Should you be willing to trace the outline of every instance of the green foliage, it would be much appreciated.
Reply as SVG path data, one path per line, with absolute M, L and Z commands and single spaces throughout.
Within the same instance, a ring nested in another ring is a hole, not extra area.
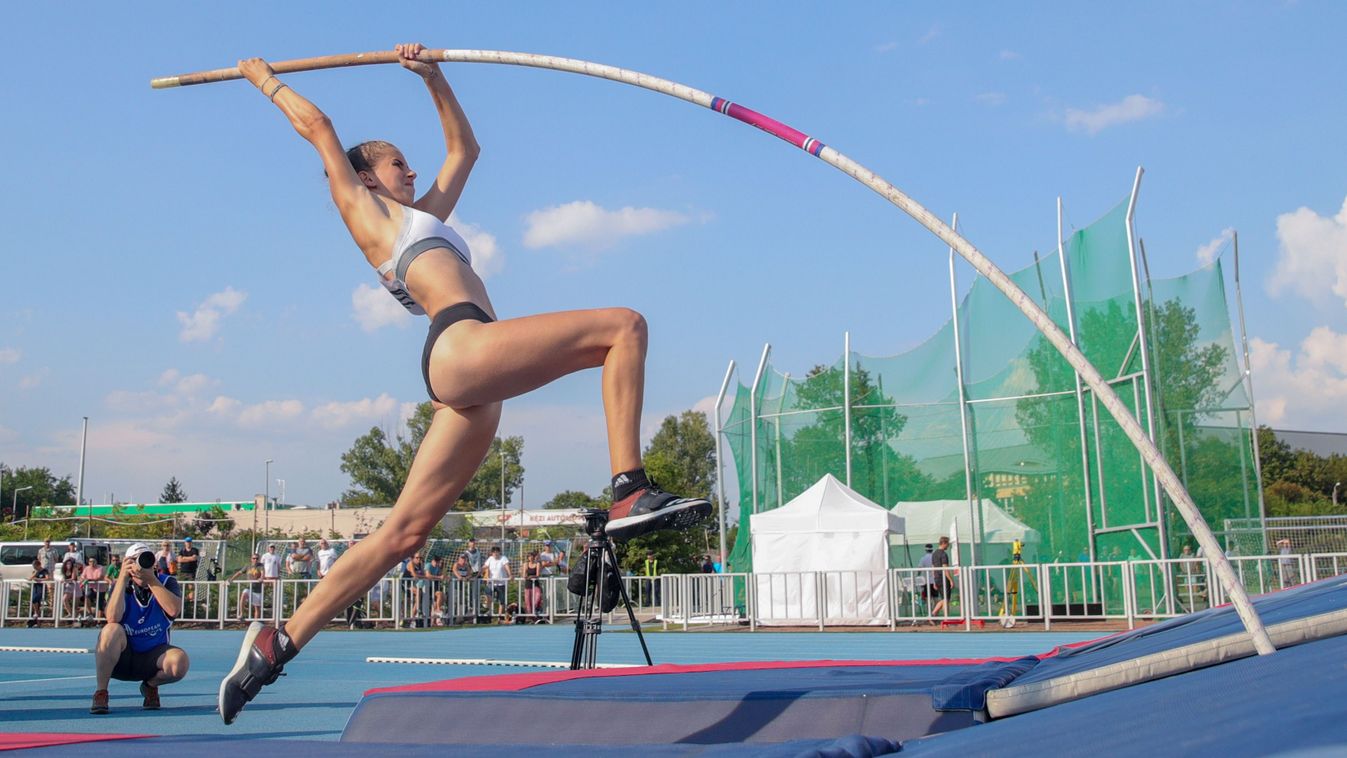
M 664 490 L 686 496 L 710 496 L 715 488 L 714 438 L 704 413 L 687 410 L 680 415 L 666 417 L 644 452 L 643 458 L 648 476 Z M 696 572 L 702 555 L 713 552 L 712 545 L 719 543 L 714 519 L 710 519 L 702 527 L 688 530 L 658 532 L 628 541 L 619 559 L 623 569 L 640 574 L 647 551 L 653 552 L 659 561 L 661 573 Z
M 1334 506 L 1332 498 L 1335 485 L 1340 482 L 1347 488 L 1347 456 L 1340 455 L 1320 456 L 1305 450 L 1296 450 L 1277 438 L 1269 427 L 1260 426 L 1258 430 L 1262 471 L 1265 484 L 1265 503 L 1268 516 L 1300 516 L 1340 514 L 1347 513 L 1347 489 L 1338 489 L 1338 506 Z
M 601 498 L 597 498 L 576 490 L 567 490 L 558 493 L 543 505 L 543 509 L 592 509 L 610 506 L 610 501 L 606 501 Z
M 174 504 L 187 502 L 188 497 L 180 482 L 175 477 L 171 477 L 169 481 L 165 486 L 159 497 L 159 503 L 164 504 Z
M 891 504 L 900 500 L 924 499 L 936 483 L 918 469 L 914 458 L 901 454 L 888 443 L 900 435 L 909 419 L 894 407 L 894 400 L 873 382 L 869 371 L 858 366 L 850 373 L 852 487 L 865 496 Z M 845 480 L 846 464 L 843 370 L 817 364 L 796 387 L 797 408 L 819 408 L 812 423 L 798 430 L 782 441 L 782 459 L 794 464 L 783 468 L 782 494 L 788 499 L 812 486 L 826 473 Z M 774 470 L 775 460 L 767 460 L 767 470 Z M 768 448 L 767 458 L 774 459 L 776 450 Z
M 341 456 L 341 470 L 351 478 L 352 486 L 342 496 L 343 506 L 348 507 L 392 504 L 396 501 L 406 482 L 415 454 L 433 419 L 434 411 L 429 401 L 419 404 L 407 422 L 408 434 L 397 433 L 391 436 L 381 428 L 375 427 L 356 439 L 352 447 Z M 506 500 L 522 483 L 524 470 L 521 462 L 523 437 L 511 437 L 503 440 L 495 438 L 485 461 L 453 507 L 457 511 L 501 508 L 501 452 L 504 448 L 505 484 Z
M 3 472 L 0 476 L 0 511 L 10 518 L 22 518 L 29 514 L 33 508 L 58 505 L 73 505 L 75 498 L 74 486 L 69 475 L 57 479 L 47 467 L 21 467 L 14 469 L 3 467 Z M 71 533 L 67 531 L 53 536 L 63 538 Z M 14 498 L 17 490 L 17 504 Z M 17 513 L 10 512 L 16 507 Z
M 193 525 L 197 533 L 201 535 L 207 535 L 213 531 L 222 538 L 227 538 L 235 526 L 235 522 L 223 508 L 217 505 L 205 511 L 198 514 L 194 520 Z
M 452 509 L 461 511 L 486 510 L 505 508 L 509 502 L 511 494 L 517 491 L 523 482 L 524 468 L 521 463 L 524 441 L 522 437 L 513 436 L 503 439 L 495 438 L 485 459 Z M 504 496 L 502 496 L 502 467 L 504 467 Z

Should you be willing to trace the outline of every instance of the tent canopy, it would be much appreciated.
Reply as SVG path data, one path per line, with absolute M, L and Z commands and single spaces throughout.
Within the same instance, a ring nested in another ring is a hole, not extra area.
M 949 536 L 951 523 L 957 522 L 959 535 L 963 541 L 980 539 L 986 543 L 1009 543 L 1016 540 L 1031 544 L 1040 542 L 1040 533 L 1016 519 L 990 500 L 984 499 L 973 507 L 975 518 L 970 524 L 970 508 L 968 500 L 939 500 L 898 502 L 891 511 L 902 517 L 906 525 L 906 536 L 909 544 L 935 543 L 942 536 Z
M 837 570 L 883 571 L 887 569 L 887 534 L 903 532 L 904 524 L 902 517 L 867 499 L 828 474 L 804 492 L 779 508 L 751 516 L 750 526 L 754 549 L 754 568 L 758 572 Z

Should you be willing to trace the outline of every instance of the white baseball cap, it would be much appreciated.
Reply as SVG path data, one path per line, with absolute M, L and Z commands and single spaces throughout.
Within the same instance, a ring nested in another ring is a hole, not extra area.
M 125 552 L 125 558 L 133 558 L 144 552 L 153 552 L 150 547 L 143 543 L 138 542 L 131 545 Z

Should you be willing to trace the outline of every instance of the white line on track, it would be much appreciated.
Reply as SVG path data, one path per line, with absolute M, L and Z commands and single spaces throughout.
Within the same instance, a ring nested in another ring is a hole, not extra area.
M 41 653 L 89 654 L 89 649 L 79 648 L 46 647 L 24 646 L 0 646 L 0 652 L 18 652 Z
M 96 678 L 95 675 L 83 675 L 81 676 L 73 676 L 19 680 L 12 680 L 8 681 L 0 680 L 0 685 L 26 683 L 53 682 L 53 681 L 74 680 Z
M 366 663 L 375 663 L 412 664 L 427 665 L 457 665 L 552 668 L 569 669 L 571 663 L 565 662 L 509 660 L 491 659 L 419 658 L 397 657 L 366 657 Z M 610 664 L 596 664 L 594 668 L 635 668 L 638 664 Z

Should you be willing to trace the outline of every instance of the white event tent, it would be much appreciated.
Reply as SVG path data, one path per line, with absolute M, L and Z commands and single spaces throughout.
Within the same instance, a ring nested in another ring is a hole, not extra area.
M 828 473 L 813 486 L 779 508 L 750 516 L 751 543 L 760 624 L 793 625 L 822 623 L 846 625 L 886 623 L 888 612 L 887 578 L 889 535 L 903 532 L 903 518 L 860 495 Z M 824 613 L 820 614 L 819 592 L 824 596 Z
M 943 536 L 950 536 L 952 524 L 957 523 L 957 530 L 961 540 L 961 562 L 969 562 L 968 541 L 981 539 L 978 562 L 983 565 L 993 565 L 1008 561 L 1012 542 L 1017 540 L 1024 543 L 1024 561 L 1033 563 L 1041 537 L 1037 531 L 1012 516 L 994 502 L 986 498 L 972 506 L 973 518 L 970 524 L 970 505 L 968 500 L 952 500 L 941 500 L 900 502 L 894 505 L 892 512 L 904 519 L 907 545 L 913 565 L 920 556 L 923 544 L 934 544 Z

